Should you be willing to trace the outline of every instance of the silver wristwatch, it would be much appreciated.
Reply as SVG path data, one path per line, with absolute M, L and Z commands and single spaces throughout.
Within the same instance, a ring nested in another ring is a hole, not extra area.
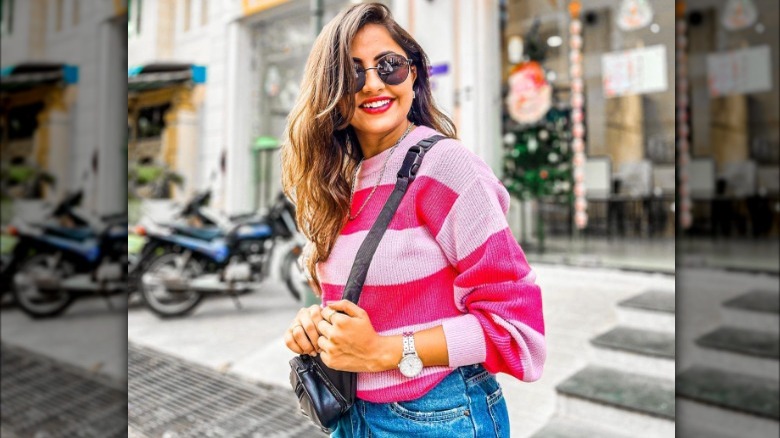
M 422 372 L 423 364 L 416 351 L 414 343 L 413 332 L 405 332 L 403 335 L 403 355 L 401 360 L 398 365 L 400 370 L 403 375 L 410 378 L 418 375 Z

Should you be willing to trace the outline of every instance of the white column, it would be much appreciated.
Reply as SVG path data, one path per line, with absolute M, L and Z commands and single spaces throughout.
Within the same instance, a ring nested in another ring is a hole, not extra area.
M 97 129 L 98 167 L 95 194 L 84 193 L 94 197 L 94 210 L 100 214 L 116 213 L 127 209 L 126 177 L 127 157 L 125 151 L 126 116 L 127 112 L 126 77 L 126 56 L 121 55 L 127 53 L 126 32 L 126 22 L 116 19 L 110 19 L 101 23 L 98 31 L 100 44 L 98 79 L 98 109 L 94 125 Z M 93 150 L 81 156 L 92 156 Z M 87 144 L 90 149 L 96 146 L 92 144 Z
M 492 0 L 476 2 L 468 0 L 459 0 L 459 7 L 457 16 L 458 30 L 456 38 L 459 71 L 456 92 L 459 105 L 459 134 L 464 144 L 484 160 L 500 176 L 501 166 L 500 119 L 502 102 L 500 96 L 500 47 L 501 43 L 499 31 L 498 0 Z
M 181 174 L 185 182 L 183 190 L 176 190 L 177 197 L 180 202 L 185 202 L 192 197 L 198 186 L 198 139 L 199 135 L 198 118 L 196 112 L 185 109 L 180 109 L 176 114 L 174 123 L 177 129 L 177 152 L 175 169 Z
M 414 10 L 406 13 L 413 15 L 414 24 L 412 29 L 408 29 L 427 54 L 432 66 L 447 65 L 448 73 L 432 76 L 431 79 L 434 100 L 440 108 L 458 124 L 455 100 L 457 66 L 455 60 L 455 46 L 456 42 L 455 29 L 454 2 L 430 2 L 426 0 L 415 0 L 408 6 Z
M 249 121 L 251 100 L 247 93 L 249 89 L 250 53 L 251 48 L 249 38 L 249 33 L 246 25 L 237 20 L 228 24 L 226 91 L 226 117 L 225 134 L 227 154 L 226 167 L 226 176 L 223 193 L 218 194 L 224 198 L 224 202 L 219 202 L 227 212 L 243 211 L 249 208 L 251 204 L 249 185 L 252 184 Z
M 454 50 L 457 57 L 455 64 L 457 68 L 455 90 L 456 95 L 455 99 L 459 108 L 458 114 L 459 136 L 466 147 L 484 159 L 483 151 L 484 147 L 479 137 L 480 125 L 477 103 L 478 84 L 481 80 L 478 76 L 478 64 L 481 60 L 480 51 L 479 40 L 477 17 L 478 6 L 473 1 L 465 0 L 458 0 L 458 6 L 450 6 L 456 8 L 455 23 L 457 27 Z
M 59 201 L 66 192 L 71 189 L 70 172 L 69 166 L 71 153 L 69 141 L 71 137 L 69 132 L 70 126 L 69 122 L 70 118 L 68 113 L 56 108 L 52 108 L 49 113 L 46 121 L 49 135 L 47 171 L 53 175 L 56 179 L 56 184 L 46 197 L 55 202 Z
M 476 114 L 475 118 L 477 130 L 476 134 L 478 153 L 500 178 L 501 174 L 502 143 L 501 138 L 501 111 L 503 103 L 501 97 L 501 44 L 499 6 L 498 0 L 474 2 L 477 6 L 475 39 L 477 46 L 475 61 L 476 73 L 476 80 L 473 94 L 475 101 Z

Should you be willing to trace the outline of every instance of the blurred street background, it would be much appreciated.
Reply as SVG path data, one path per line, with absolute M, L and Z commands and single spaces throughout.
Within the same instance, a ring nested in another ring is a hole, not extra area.
M 234 436 L 317 436 L 317 431 L 300 415 L 288 381 L 290 353 L 281 336 L 300 307 L 318 303 L 294 264 L 303 243 L 292 222 L 294 207 L 281 197 L 279 145 L 312 43 L 323 25 L 355 0 L 0 0 L 0 99 L 2 306 L 2 436 L 128 436 L 135 437 Z M 461 141 L 490 165 L 513 196 L 508 221 L 537 274 L 543 293 L 548 355 L 543 379 L 529 384 L 499 374 L 509 406 L 512 437 L 672 437 L 766 437 L 778 435 L 778 330 L 780 203 L 780 97 L 778 91 L 780 6 L 773 0 L 385 0 L 396 20 L 418 40 L 430 58 L 434 98 L 456 123 Z

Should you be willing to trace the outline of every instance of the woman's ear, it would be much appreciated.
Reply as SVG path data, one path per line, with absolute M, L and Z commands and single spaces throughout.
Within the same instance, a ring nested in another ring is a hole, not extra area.
M 412 84 L 413 82 L 413 85 L 416 80 L 417 76 L 416 65 L 412 65 L 411 68 Z

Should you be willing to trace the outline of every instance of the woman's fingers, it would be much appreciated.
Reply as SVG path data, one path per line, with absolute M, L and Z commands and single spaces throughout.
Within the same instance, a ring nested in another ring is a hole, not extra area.
M 316 350 L 317 340 L 320 336 L 317 328 L 313 320 L 309 317 L 301 321 L 304 332 L 306 336 L 310 343 L 312 350 Z
M 302 350 L 294 339 L 292 334 L 290 330 L 287 330 L 285 333 L 284 338 L 286 346 L 292 351 L 296 353 L 297 354 L 303 354 Z
M 293 338 L 302 351 L 302 354 L 310 354 L 315 351 L 312 343 L 309 339 L 305 331 L 302 326 L 297 326 L 292 328 L 292 334 Z
M 288 347 L 293 351 L 299 354 L 309 354 L 321 352 L 318 341 L 322 336 L 319 330 L 319 323 L 325 320 L 321 314 L 322 308 L 317 305 L 313 305 L 307 308 L 300 309 L 292 326 L 285 334 L 285 341 Z
M 332 336 L 333 327 L 327 320 L 323 319 L 317 326 L 318 330 L 321 334 L 320 338 L 325 338 L 330 339 Z
M 348 300 L 341 300 L 329 304 L 328 307 L 333 310 L 343 312 L 347 314 L 348 316 L 361 318 L 365 316 L 366 314 L 365 310 L 359 307 L 355 304 Z
M 320 337 L 318 341 L 318 345 L 321 351 L 325 352 L 326 351 L 330 351 L 333 345 L 332 342 L 323 336 L 324 337 Z

